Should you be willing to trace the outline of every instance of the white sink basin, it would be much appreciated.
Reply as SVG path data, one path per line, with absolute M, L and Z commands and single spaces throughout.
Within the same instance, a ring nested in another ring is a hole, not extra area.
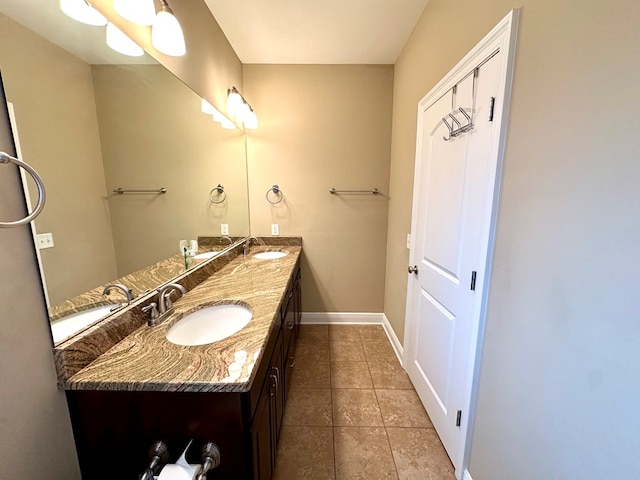
M 279 259 L 289 254 L 287 252 L 277 251 L 265 251 L 263 252 L 259 252 L 254 254 L 253 257 L 257 259 Z
M 210 252 L 205 252 L 195 255 L 194 258 L 196 260 L 206 260 L 211 258 L 219 253 L 220 252 L 212 251 Z
M 112 309 L 117 305 L 102 305 L 66 316 L 52 322 L 51 327 L 54 343 L 69 337 L 110 313 Z
M 175 344 L 185 346 L 192 346 L 210 344 L 224 339 L 238 332 L 248 324 L 252 317 L 252 310 L 242 305 L 230 304 L 224 304 L 203 308 L 185 316 L 169 329 L 166 335 L 168 341 Z

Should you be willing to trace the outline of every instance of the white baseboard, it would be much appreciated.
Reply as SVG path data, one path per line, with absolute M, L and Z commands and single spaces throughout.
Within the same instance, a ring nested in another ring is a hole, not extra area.
M 399 360 L 402 365 L 403 363 L 403 347 L 390 324 L 385 314 L 383 312 L 382 317 L 383 317 L 382 321 L 383 327 Z
M 465 469 L 462 476 L 462 480 L 472 480 L 472 478 L 468 470 Z
M 352 313 L 330 312 L 321 312 L 317 313 L 309 312 L 303 312 L 301 322 L 303 324 L 383 324 L 383 319 L 382 318 L 383 314 L 379 313 Z
M 382 325 L 391 344 L 400 362 L 402 363 L 403 352 L 403 348 L 388 320 L 384 313 L 352 313 L 330 312 L 302 312 L 301 324 L 375 324 Z

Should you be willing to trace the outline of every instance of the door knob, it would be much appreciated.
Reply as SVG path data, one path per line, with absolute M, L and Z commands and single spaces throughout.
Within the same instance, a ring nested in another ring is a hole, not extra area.
M 411 273 L 418 274 L 418 269 L 417 265 L 412 266 L 414 267 L 409 266 L 408 268 L 408 272 Z

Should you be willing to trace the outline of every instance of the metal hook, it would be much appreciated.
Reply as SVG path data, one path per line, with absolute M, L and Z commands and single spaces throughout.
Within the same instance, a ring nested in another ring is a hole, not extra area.
M 451 125 L 447 122 L 446 117 L 442 117 L 442 120 L 443 122 L 447 127 L 449 131 L 449 137 L 442 136 L 445 141 L 449 141 L 451 139 L 451 135 L 453 131 L 453 129 Z
M 455 117 L 451 112 L 448 116 L 455 122 L 459 129 L 460 128 L 463 126 L 461 124 Z

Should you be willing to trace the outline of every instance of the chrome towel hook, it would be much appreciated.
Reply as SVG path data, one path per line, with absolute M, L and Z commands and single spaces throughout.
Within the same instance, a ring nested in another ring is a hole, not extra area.
M 276 184 L 275 184 L 267 190 L 266 195 L 266 199 L 269 203 L 274 205 L 279 203 L 281 202 L 283 198 L 283 194 L 278 185 Z M 274 192 L 272 193 L 277 197 L 276 201 L 272 201 L 269 197 L 270 192 Z
M 37 217 L 41 212 L 44 207 L 46 199 L 46 195 L 44 185 L 42 180 L 35 170 L 28 164 L 16 158 L 11 156 L 4 152 L 0 152 L 0 164 L 13 163 L 27 171 L 33 178 L 36 184 L 38 191 L 38 202 L 33 212 L 26 217 L 20 220 L 8 222 L 0 222 L 0 228 L 11 228 L 26 225 Z
M 217 204 L 223 203 L 227 199 L 227 194 L 224 188 L 221 184 L 219 184 L 211 190 L 209 194 L 209 198 L 212 203 Z

